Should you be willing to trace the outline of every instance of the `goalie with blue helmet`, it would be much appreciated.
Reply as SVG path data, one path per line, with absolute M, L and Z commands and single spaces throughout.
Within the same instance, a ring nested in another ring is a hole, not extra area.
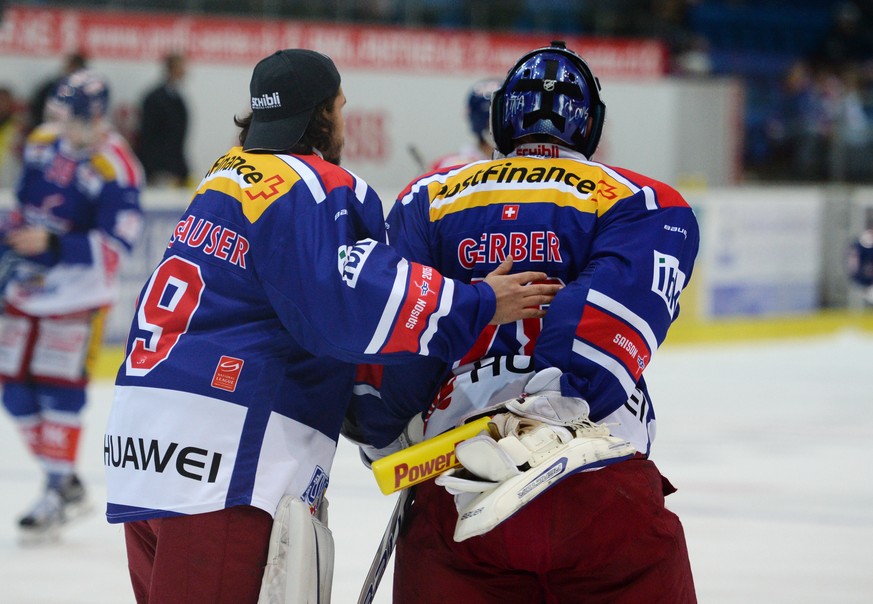
M 644 373 L 679 313 L 679 297 L 690 278 L 700 241 L 694 212 L 675 189 L 650 177 L 594 160 L 606 114 L 597 78 L 583 59 L 559 41 L 525 54 L 511 69 L 492 97 L 491 126 L 498 154 L 495 158 L 423 175 L 401 192 L 387 220 L 390 243 L 404 256 L 429 265 L 458 280 L 476 283 L 506 256 L 514 259 L 513 270 L 539 270 L 561 286 L 544 318 L 486 329 L 463 358 L 447 366 L 424 360 L 403 366 L 382 368 L 379 383 L 367 383 L 364 370 L 348 418 L 370 459 L 397 448 L 398 442 L 433 437 L 482 414 L 492 416 L 490 430 L 456 445 L 455 454 L 462 467 L 415 486 L 415 499 L 398 539 L 394 581 L 395 602 L 578 602 L 596 594 L 597 602 L 687 604 L 697 601 L 681 521 L 664 504 L 664 497 L 674 490 L 650 458 L 655 431 L 655 415 Z

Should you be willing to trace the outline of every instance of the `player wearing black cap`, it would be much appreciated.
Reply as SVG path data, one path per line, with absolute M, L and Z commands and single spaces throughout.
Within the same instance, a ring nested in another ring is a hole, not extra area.
M 237 119 L 241 143 L 218 158 L 207 172 L 170 237 L 168 249 L 139 296 L 104 441 L 109 522 L 124 523 L 130 573 L 138 602 L 255 602 L 263 583 L 264 601 L 324 601 L 329 593 L 333 546 L 328 529 L 314 518 L 324 518 L 324 499 L 343 416 L 351 396 L 357 362 L 392 362 L 424 354 L 450 361 L 463 355 L 486 324 L 542 315 L 534 308 L 558 289 L 550 286 L 522 286 L 543 273 L 525 272 L 509 276 L 507 264 L 476 286 L 453 282 L 427 266 L 408 262 L 387 246 L 381 200 L 363 180 L 340 167 L 345 99 L 338 71 L 329 57 L 305 48 L 276 51 L 255 66 L 250 82 L 252 114 Z

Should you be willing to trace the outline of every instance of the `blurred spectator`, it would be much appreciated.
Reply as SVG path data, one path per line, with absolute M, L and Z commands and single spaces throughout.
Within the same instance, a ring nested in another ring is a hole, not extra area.
M 770 146 L 773 175 L 780 179 L 816 180 L 824 178 L 826 173 L 827 126 L 823 121 L 823 112 L 820 92 L 816 87 L 811 69 L 807 62 L 801 60 L 792 64 L 783 80 L 780 100 L 775 106 L 767 125 L 767 138 Z
M 10 88 L 6 86 L 0 86 L 0 188 L 8 188 L 14 186 L 20 169 L 20 147 L 22 136 L 22 124 L 16 100 Z
M 849 1 L 838 4 L 835 9 L 833 24 L 815 56 L 826 66 L 832 69 L 842 69 L 846 64 L 867 62 L 873 59 L 873 15 L 870 7 L 862 5 L 854 1 Z
M 146 94 L 142 102 L 140 124 L 136 147 L 136 151 L 145 170 L 147 182 L 150 185 L 186 186 L 189 175 L 189 169 L 185 154 L 185 145 L 188 127 L 188 111 L 186 103 L 180 92 L 180 86 L 186 75 L 187 65 L 185 57 L 177 52 L 165 57 L 163 82 Z
M 813 70 L 806 61 L 798 61 L 791 66 L 784 78 L 781 101 L 774 109 L 767 125 L 767 135 L 771 148 L 774 175 L 779 178 L 800 181 L 825 181 L 829 174 L 831 142 L 838 110 L 839 98 L 834 87 L 833 77 L 828 71 Z
M 873 148 L 871 148 L 871 137 L 869 119 L 865 112 L 861 96 L 858 68 L 853 64 L 845 67 L 840 77 L 835 74 L 832 79 L 833 93 L 835 97 L 834 127 L 830 153 L 830 176 L 833 181 L 868 182 L 873 178 Z
M 28 117 L 26 128 L 28 134 L 32 129 L 44 122 L 44 112 L 46 101 L 53 95 L 55 90 L 60 82 L 69 75 L 77 71 L 86 67 L 88 63 L 87 58 L 82 52 L 74 52 L 65 56 L 61 72 L 40 85 L 29 100 Z

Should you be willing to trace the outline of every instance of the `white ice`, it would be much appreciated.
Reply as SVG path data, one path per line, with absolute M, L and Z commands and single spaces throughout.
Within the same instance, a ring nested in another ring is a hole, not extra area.
M 665 346 L 647 371 L 658 417 L 658 436 L 652 457 L 680 490 L 667 500 L 684 522 L 700 604 L 821 604 L 825 603 L 860 604 L 873 602 L 873 475 L 868 458 L 873 440 L 873 335 L 848 332 L 831 336 L 774 343 Z M 106 523 L 103 516 L 102 433 L 111 394 L 111 383 L 93 385 L 81 450 L 82 472 L 97 508 L 90 518 L 69 527 L 59 544 L 24 548 L 17 544 L 16 517 L 38 494 L 43 481 L 9 421 L 0 421 L 0 601 L 4 604 L 111 604 L 132 603 L 121 528 Z M 337 548 L 333 603 L 356 603 L 358 592 L 395 500 L 381 494 L 353 448 L 343 441 L 339 448 L 329 490 L 330 520 Z M 390 602 L 391 576 L 389 568 L 375 602 Z

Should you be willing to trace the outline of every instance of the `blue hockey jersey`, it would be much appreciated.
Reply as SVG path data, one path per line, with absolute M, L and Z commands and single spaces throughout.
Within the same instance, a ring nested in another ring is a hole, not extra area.
M 342 420 L 351 396 L 356 363 L 399 360 L 426 354 L 449 360 L 462 356 L 494 315 L 496 302 L 491 288 L 458 283 L 421 264 L 406 261 L 387 245 L 382 203 L 365 181 L 315 155 L 248 154 L 237 146 L 217 160 L 205 176 L 171 236 L 164 257 L 142 289 L 127 344 L 125 361 L 117 376 L 114 400 L 103 445 L 108 491 L 107 518 L 113 522 L 213 511 L 236 505 L 252 505 L 273 514 L 283 494 L 298 496 L 316 510 L 327 485 Z
M 513 324 L 486 327 L 470 350 L 449 367 L 430 360 L 415 361 L 404 367 L 370 368 L 359 373 L 355 401 L 348 412 L 357 438 L 380 448 L 390 444 L 413 414 L 427 410 L 425 437 L 439 434 L 480 409 L 520 395 L 532 372 L 551 366 L 563 369 L 562 394 L 586 399 L 593 420 L 610 424 L 614 435 L 630 440 L 642 454 L 648 453 L 654 435 L 655 419 L 643 373 L 679 312 L 678 297 L 690 278 L 700 240 L 695 214 L 677 191 L 662 183 L 625 169 L 606 166 L 558 145 L 523 145 L 509 156 L 436 172 L 416 179 L 399 197 L 388 218 L 390 243 L 406 258 L 439 268 L 446 277 L 475 283 L 509 255 L 514 259 L 513 271 L 538 270 L 565 286 L 555 297 L 544 319 L 523 320 Z
M 5 291 L 5 300 L 19 310 L 34 316 L 63 315 L 110 305 L 117 299 L 118 275 L 121 261 L 140 237 L 142 219 L 138 196 L 143 180 L 142 169 L 126 142 L 118 133 L 108 132 L 95 148 L 79 149 L 72 147 L 56 123 L 38 127 L 29 137 L 25 148 L 22 174 L 17 189 L 17 225 L 42 226 L 57 237 L 57 248 L 17 263 L 11 281 Z

